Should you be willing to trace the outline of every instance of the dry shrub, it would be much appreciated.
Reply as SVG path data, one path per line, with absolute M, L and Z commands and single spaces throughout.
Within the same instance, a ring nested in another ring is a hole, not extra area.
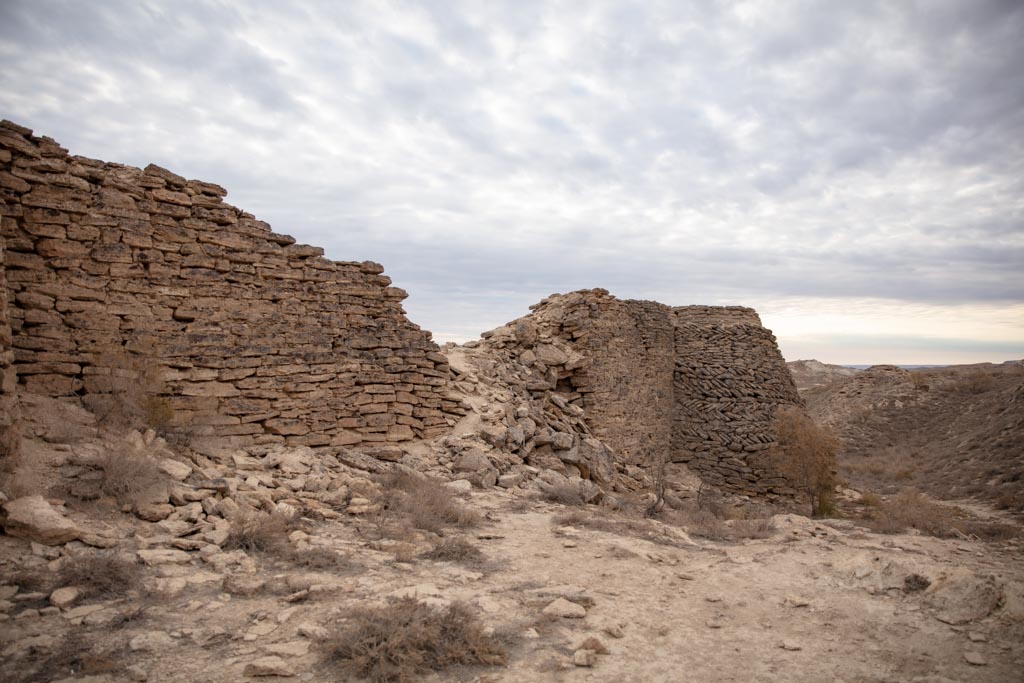
M 834 512 L 834 503 L 831 498 L 835 483 L 835 457 L 840 445 L 835 436 L 815 423 L 802 409 L 792 406 L 783 406 L 777 411 L 775 421 L 776 442 L 767 455 L 775 470 L 797 489 L 808 496 L 812 516 L 820 516 Z
M 869 492 L 860 493 L 860 496 L 857 502 L 862 506 L 876 508 L 882 505 L 882 498 L 876 494 Z
M 945 385 L 945 389 L 951 393 L 970 394 L 980 394 L 990 390 L 995 387 L 995 379 L 991 373 L 987 373 L 981 370 L 974 370 L 958 374 L 954 380 Z
M 143 570 L 140 564 L 133 558 L 114 552 L 99 552 L 79 555 L 66 559 L 58 572 L 59 584 L 66 586 L 74 586 L 80 589 L 84 598 L 110 599 L 124 596 L 139 589 L 143 575 Z
M 840 468 L 845 476 L 852 476 L 860 478 L 868 477 L 873 478 L 879 483 L 894 484 L 907 482 L 914 478 L 915 453 L 905 447 L 891 446 L 868 454 L 853 456 L 844 458 Z
M 138 452 L 125 442 L 112 447 L 100 462 L 102 473 L 100 487 L 103 493 L 115 497 L 120 503 L 136 503 L 148 492 L 167 485 L 166 479 L 154 460 L 146 454 Z
M 114 429 L 143 429 L 149 427 L 163 434 L 167 431 L 174 417 L 174 410 L 162 395 L 165 389 L 162 369 L 153 358 L 143 354 L 129 352 L 124 346 L 112 345 L 94 355 L 93 365 L 100 369 L 102 393 L 90 394 L 86 400 L 102 426 Z
M 480 514 L 455 501 L 452 491 L 439 480 L 402 471 L 387 474 L 380 479 L 385 491 L 384 509 L 403 515 L 413 527 L 439 534 L 446 526 L 465 527 L 476 526 L 480 521 Z
M 965 536 L 974 537 L 980 540 L 999 542 L 1018 538 L 1022 535 L 1021 528 L 1015 525 L 999 522 L 964 520 L 956 523 L 956 529 Z
M 926 534 L 938 537 L 948 537 L 960 535 L 954 525 L 955 519 L 954 511 L 949 507 L 933 502 L 915 490 L 905 490 L 882 504 L 869 519 L 869 528 L 880 533 L 900 533 L 909 528 L 914 528 Z
M 1003 492 L 998 496 L 994 502 L 995 508 L 1001 510 L 1009 510 L 1024 511 L 1024 492 Z
M 303 550 L 292 549 L 285 553 L 282 559 L 295 566 L 312 570 L 329 571 L 334 573 L 350 572 L 361 568 L 352 562 L 347 556 L 323 547 L 311 547 Z
M 394 558 L 394 562 L 399 563 L 411 564 L 415 562 L 417 558 L 417 547 L 412 543 L 400 541 L 392 545 L 390 549 Z
M 763 539 L 770 538 L 775 530 L 774 524 L 770 518 L 762 518 L 758 519 L 745 519 L 733 521 L 729 526 L 729 534 L 734 540 L 749 539 Z
M 96 642 L 90 642 L 81 632 L 71 631 L 59 640 L 52 650 L 47 653 L 36 666 L 35 674 L 23 680 L 36 681 L 69 680 L 76 675 L 95 676 L 122 671 L 126 665 L 125 648 L 121 646 L 112 649 L 100 647 Z
M 292 551 L 288 541 L 288 535 L 299 527 L 299 521 L 297 517 L 278 512 L 270 513 L 254 511 L 240 513 L 232 519 L 228 537 L 223 546 L 227 550 L 241 549 L 248 552 L 257 552 L 289 557 Z
M 698 510 L 676 512 L 669 518 L 671 522 L 684 528 L 690 535 L 717 541 L 728 540 L 731 536 L 730 529 L 722 519 L 707 510 L 697 509 Z
M 446 538 L 435 544 L 431 549 L 419 556 L 424 559 L 453 562 L 469 565 L 474 565 L 483 562 L 485 555 L 475 546 L 462 536 Z
M 916 490 L 907 490 L 885 502 L 870 514 L 867 520 L 869 528 L 880 533 L 901 533 L 910 527 L 923 533 L 940 538 L 957 537 L 973 537 L 987 541 L 1002 541 L 1021 537 L 1020 528 L 1012 524 L 963 518 L 960 509 L 935 503 Z
M 600 519 L 594 515 L 582 511 L 574 510 L 567 512 L 558 514 L 552 517 L 552 522 L 557 525 L 568 526 L 579 526 L 583 527 L 591 525 L 594 521 Z
M 587 511 L 573 511 L 559 514 L 552 517 L 552 524 L 557 525 L 589 528 L 618 535 L 639 538 L 656 544 L 677 547 L 681 547 L 686 544 L 666 526 L 644 516 L 638 518 L 628 517 L 605 508 L 588 507 Z M 672 518 L 669 513 L 662 512 L 658 515 L 672 524 Z
M 357 677 L 379 683 L 404 682 L 431 671 L 440 671 L 454 665 L 503 665 L 507 658 L 505 650 L 495 638 L 486 636 L 475 614 L 465 604 L 457 603 L 445 608 L 433 607 L 412 598 L 400 598 L 378 608 L 357 608 L 350 612 L 338 631 L 323 643 L 325 663 L 346 679 Z

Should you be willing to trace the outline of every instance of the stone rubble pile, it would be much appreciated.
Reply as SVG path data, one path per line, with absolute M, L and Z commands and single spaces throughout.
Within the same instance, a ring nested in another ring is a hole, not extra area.
M 461 393 L 470 412 L 441 443 L 443 449 L 437 452 L 441 464 L 447 464 L 453 477 L 466 479 L 478 486 L 496 485 L 511 488 L 527 484 L 543 491 L 564 487 L 574 489 L 585 502 L 599 502 L 606 492 L 621 487 L 622 479 L 612 450 L 592 433 L 580 402 L 580 394 L 553 392 L 558 376 L 577 359 L 559 340 L 545 341 L 524 353 L 512 340 L 506 327 L 486 334 L 484 344 L 471 343 L 461 347 L 450 345 L 444 348 L 453 372 L 453 389 Z

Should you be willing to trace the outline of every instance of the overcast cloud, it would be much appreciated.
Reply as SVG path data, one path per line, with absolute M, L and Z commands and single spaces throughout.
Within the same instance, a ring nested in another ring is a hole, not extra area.
M 151 162 L 228 187 L 230 201 L 339 260 L 376 260 L 409 295 L 409 316 L 441 340 L 464 340 L 526 313 L 528 305 L 553 292 L 602 286 L 619 296 L 674 303 L 752 304 L 779 336 L 785 355 L 848 363 L 1000 361 L 1024 354 L 1024 3 L 977 0 L 902 2 L 524 2 L 198 2 L 4 0 L 0 5 L 0 115 L 56 138 L 74 153 L 142 166 Z

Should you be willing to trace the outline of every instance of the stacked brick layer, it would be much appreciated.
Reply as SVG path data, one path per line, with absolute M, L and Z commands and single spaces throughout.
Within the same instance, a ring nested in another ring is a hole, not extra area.
M 672 461 L 686 463 L 708 482 L 724 488 L 758 494 L 788 492 L 786 482 L 771 473 L 762 457 L 774 441 L 772 424 L 777 406 L 801 404 L 801 400 L 771 332 L 763 327 L 753 309 L 737 307 L 680 307 L 673 309 L 675 328 L 675 356 Z
M 0 336 L 5 339 L 0 372 L 11 348 L 20 383 L 29 391 L 55 396 L 104 393 L 111 390 L 111 360 L 120 354 L 147 361 L 162 371 L 162 395 L 174 410 L 174 422 L 198 432 L 262 443 L 282 442 L 320 447 L 402 441 L 438 435 L 447 429 L 448 415 L 463 413 L 449 390 L 449 367 L 428 334 L 407 320 L 400 304 L 407 294 L 394 286 L 375 262 L 337 262 L 325 259 L 321 248 L 295 244 L 295 240 L 223 201 L 226 191 L 215 184 L 186 179 L 154 165 L 141 169 L 68 155 L 56 142 L 9 122 L 0 123 L 0 197 L 7 304 L 12 339 L 4 337 L 4 319 L 0 317 Z

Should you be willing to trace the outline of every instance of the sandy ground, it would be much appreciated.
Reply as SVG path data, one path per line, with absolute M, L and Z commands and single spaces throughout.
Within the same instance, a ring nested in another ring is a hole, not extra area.
M 95 617 L 76 627 L 71 622 L 96 605 L 32 614 L 41 604 L 17 597 L 0 626 L 0 677 L 10 680 L 60 680 L 73 676 L 65 670 L 30 676 L 34 667 L 70 632 L 80 632 L 94 652 L 119 652 L 110 668 L 76 680 L 114 681 L 147 679 L 151 681 L 245 680 L 245 665 L 260 657 L 278 653 L 298 681 L 326 680 L 309 626 L 328 625 L 351 606 L 381 602 L 389 596 L 411 595 L 437 605 L 460 599 L 475 607 L 486 624 L 514 634 L 508 666 L 448 671 L 425 680 L 542 681 L 1024 681 L 1024 568 L 1019 540 L 995 544 L 914 536 L 878 536 L 841 521 L 830 525 L 795 516 L 779 516 L 773 537 L 728 544 L 690 538 L 674 529 L 675 546 L 590 528 L 563 526 L 552 521 L 567 508 L 496 490 L 472 493 L 470 504 L 487 513 L 487 522 L 467 533 L 488 559 L 474 567 L 427 560 L 395 563 L 393 553 L 371 549 L 369 522 L 349 517 L 316 525 L 309 542 L 342 551 L 356 566 L 342 575 L 302 572 L 260 556 L 221 569 L 197 559 L 151 567 L 151 579 L 164 593 L 141 617 L 119 625 Z M 589 635 L 599 638 L 610 651 L 589 668 L 573 665 L 573 652 Z M 586 606 L 585 618 L 545 618 L 540 611 L 559 596 Z M 250 596 L 226 593 L 222 584 L 228 574 L 269 582 Z M 0 559 L 29 551 L 22 540 L 0 537 Z M 915 573 L 933 582 L 927 590 L 904 592 L 905 578 Z M 100 603 L 100 614 L 123 611 L 127 604 Z

